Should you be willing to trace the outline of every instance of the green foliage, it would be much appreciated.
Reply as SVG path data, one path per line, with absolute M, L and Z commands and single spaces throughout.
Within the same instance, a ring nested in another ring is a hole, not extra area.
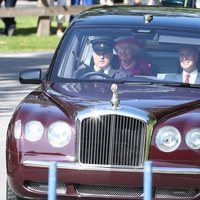
M 37 29 L 37 17 L 16 17 L 17 27 L 14 33 L 14 35 L 9 37 L 5 36 L 0 36 L 0 52 L 6 52 L 27 51 L 38 51 L 55 50 L 60 40 L 60 39 L 56 34 L 56 22 L 53 18 L 51 24 L 51 34 L 48 36 L 39 37 L 36 35 Z M 4 26 L 1 20 L 0 21 L 0 31 Z M 64 22 L 64 27 L 66 27 L 68 22 Z

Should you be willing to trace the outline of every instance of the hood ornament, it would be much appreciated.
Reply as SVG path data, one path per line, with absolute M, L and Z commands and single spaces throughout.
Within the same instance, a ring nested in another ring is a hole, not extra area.
M 111 89 L 111 90 L 113 93 L 111 100 L 112 105 L 112 109 L 116 110 L 119 106 L 120 102 L 119 98 L 118 97 L 118 86 L 116 84 L 112 84 Z

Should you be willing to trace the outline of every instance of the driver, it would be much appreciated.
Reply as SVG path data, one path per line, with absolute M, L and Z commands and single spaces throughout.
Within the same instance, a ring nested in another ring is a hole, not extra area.
M 114 58 L 113 49 L 115 45 L 115 43 L 113 40 L 107 39 L 97 39 L 91 41 L 93 51 L 92 55 L 92 59 L 91 66 L 86 66 L 82 67 L 75 72 L 75 77 L 85 77 L 83 76 L 91 72 L 95 72 L 93 76 L 98 76 L 98 74 L 105 77 L 109 77 L 118 79 L 119 78 L 123 78 L 128 76 L 129 75 L 125 72 L 121 70 L 115 69 L 120 67 L 118 66 L 113 66 L 114 61 L 113 63 L 112 61 Z

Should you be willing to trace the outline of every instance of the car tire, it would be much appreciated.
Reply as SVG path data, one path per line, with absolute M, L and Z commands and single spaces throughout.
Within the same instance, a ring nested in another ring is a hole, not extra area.
M 26 200 L 23 198 L 21 198 L 16 195 L 11 189 L 8 184 L 7 182 L 6 195 L 6 199 L 9 200 Z

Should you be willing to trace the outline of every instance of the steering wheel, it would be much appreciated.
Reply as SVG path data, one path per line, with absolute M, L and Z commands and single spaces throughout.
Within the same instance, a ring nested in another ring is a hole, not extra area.
M 98 72 L 90 72 L 86 73 L 79 78 L 89 78 L 93 76 L 99 76 L 107 79 L 111 79 L 112 78 L 108 75 L 104 73 Z

